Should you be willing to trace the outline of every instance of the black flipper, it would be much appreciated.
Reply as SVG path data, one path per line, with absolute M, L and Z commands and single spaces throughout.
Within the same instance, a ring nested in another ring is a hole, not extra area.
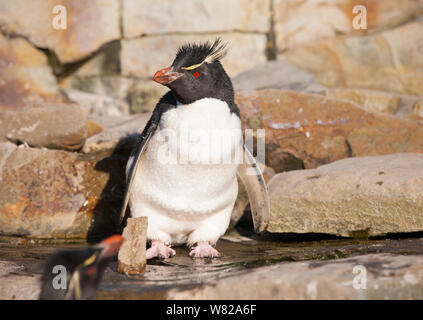
M 129 170 L 127 170 L 126 183 L 125 194 L 123 202 L 121 209 L 120 218 L 120 224 L 122 224 L 125 215 L 126 209 L 128 205 L 130 192 L 133 184 L 134 177 L 142 155 L 150 139 L 154 134 L 159 124 L 162 114 L 171 109 L 176 108 L 177 105 L 176 100 L 170 91 L 164 95 L 156 106 L 150 118 L 138 139 L 132 151 L 129 162 L 132 158 L 132 162 L 130 165 Z

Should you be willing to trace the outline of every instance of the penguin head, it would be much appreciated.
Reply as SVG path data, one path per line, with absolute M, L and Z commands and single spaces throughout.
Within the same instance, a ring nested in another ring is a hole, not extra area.
M 124 239 L 119 234 L 108 238 L 96 245 L 84 248 L 73 250 L 63 250 L 56 252 L 50 256 L 46 263 L 41 281 L 42 281 L 40 300 L 77 300 L 94 299 L 100 282 L 106 267 L 111 258 L 116 255 Z
M 220 37 L 213 42 L 207 42 L 199 44 L 189 43 L 180 47 L 171 66 L 160 70 L 155 73 L 153 80 L 168 87 L 173 93 L 179 102 L 185 104 L 189 104 L 203 98 L 217 98 L 232 103 L 234 94 L 231 81 L 220 62 L 227 52 L 226 45 L 222 43 Z

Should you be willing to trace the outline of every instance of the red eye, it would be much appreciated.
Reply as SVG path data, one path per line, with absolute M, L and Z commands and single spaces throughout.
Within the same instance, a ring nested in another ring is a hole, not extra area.
M 195 77 L 199 77 L 200 75 L 200 73 L 198 72 L 194 72 L 193 75 Z
M 91 267 L 87 269 L 87 274 L 91 276 L 92 274 L 93 276 L 95 269 L 94 271 L 94 267 Z

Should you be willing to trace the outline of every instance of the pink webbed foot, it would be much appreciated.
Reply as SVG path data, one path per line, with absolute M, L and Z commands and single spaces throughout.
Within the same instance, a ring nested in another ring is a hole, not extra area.
M 189 254 L 192 258 L 216 258 L 220 257 L 220 253 L 209 244 L 209 243 L 205 241 L 197 242 L 197 246 L 192 248 Z
M 146 252 L 146 256 L 147 260 L 150 259 L 157 257 L 163 259 L 172 257 L 176 254 L 175 250 L 171 249 L 170 247 L 165 245 L 163 242 L 156 240 L 152 240 L 151 246 Z

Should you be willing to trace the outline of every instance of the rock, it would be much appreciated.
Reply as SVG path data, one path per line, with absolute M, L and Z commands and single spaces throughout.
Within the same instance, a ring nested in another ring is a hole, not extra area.
M 266 139 L 266 164 L 271 167 L 277 172 L 307 168 L 312 168 L 344 158 L 352 156 L 360 156 L 379 155 L 402 152 L 423 152 L 423 127 L 419 122 L 399 119 L 387 114 L 369 112 L 350 102 L 328 98 L 323 96 L 287 91 L 280 91 L 272 89 L 265 90 L 237 92 L 236 101 L 241 111 L 241 116 L 244 128 L 257 129 L 265 129 Z
M 167 299 L 186 300 L 239 300 L 271 299 L 302 300 L 346 300 L 361 299 L 365 300 L 380 299 L 421 299 L 423 295 L 421 284 L 423 280 L 423 258 L 418 255 L 407 256 L 390 254 L 371 254 L 332 261 L 314 261 L 283 263 L 258 268 L 230 277 L 225 277 L 192 289 L 185 290 L 171 289 L 166 296 Z M 353 287 L 365 283 L 366 289 L 355 288 Z
M 327 96 L 333 98 L 347 100 L 355 103 L 367 110 L 372 111 L 383 112 L 395 115 L 399 117 L 417 120 L 422 120 L 423 117 L 417 112 L 418 106 L 422 103 L 423 98 L 418 96 L 403 95 L 396 93 L 363 89 L 357 88 L 335 88 L 327 90 Z
M 151 79 L 155 72 L 162 68 L 170 66 L 175 57 L 177 49 L 182 45 L 190 41 L 201 42 L 208 40 L 213 41 L 219 34 L 211 34 L 209 35 L 172 35 L 148 37 L 122 40 L 121 65 L 123 75 L 143 79 Z M 222 61 L 223 65 L 230 76 L 234 76 L 242 71 L 249 69 L 253 65 L 266 61 L 265 51 L 266 45 L 266 35 L 260 34 L 226 33 L 221 39 L 230 44 L 230 49 L 228 54 Z M 248 55 L 244 54 L 248 51 Z
M 117 76 L 85 76 L 73 75 L 59 83 L 71 100 L 88 107 L 90 114 L 95 116 L 112 115 L 121 116 L 130 112 L 135 113 L 149 112 L 153 110 L 159 100 L 168 90 L 165 86 L 159 85 L 151 80 L 143 80 L 128 78 Z
M 116 40 L 108 43 L 103 46 L 100 50 L 91 56 L 77 69 L 72 73 L 72 77 L 87 78 L 91 77 L 106 76 L 111 77 L 119 75 L 120 71 L 120 56 L 119 58 L 121 47 L 120 40 Z
M 113 117 L 111 122 L 109 117 L 94 118 L 98 123 L 103 124 L 103 131 L 88 138 L 82 150 L 85 153 L 91 153 L 101 151 L 113 150 L 119 143 L 123 143 L 124 139 L 128 144 L 128 148 L 131 148 L 135 142 L 137 134 L 143 130 L 150 117 L 150 114 L 140 114 L 140 115 L 121 117 L 119 118 Z
M 423 230 L 423 218 L 421 214 L 423 207 L 423 154 L 400 153 L 390 155 L 370 157 L 351 158 L 338 161 L 315 169 L 286 172 L 276 175 L 269 183 L 269 194 L 271 202 L 271 215 L 268 230 L 270 232 L 319 233 L 334 234 L 340 236 L 370 236 L 385 235 L 389 233 L 414 232 Z
M 72 100 L 88 106 L 91 110 L 91 114 L 98 116 L 105 115 L 121 115 L 130 113 L 129 106 L 127 101 L 128 91 L 136 80 L 134 79 L 122 76 L 120 70 L 120 56 L 121 46 L 120 41 L 113 41 L 103 46 L 100 51 L 83 63 L 78 64 L 78 68 L 71 73 L 65 72 L 62 76 L 59 85 L 67 94 Z
M 327 95 L 332 98 L 347 100 L 356 103 L 360 106 L 367 110 L 371 111 L 384 112 L 394 114 L 398 111 L 401 99 L 400 95 L 393 93 L 378 91 L 362 89 L 348 88 L 335 88 L 328 90 Z
M 120 37 L 119 22 L 119 0 L 95 0 L 87 2 L 82 0 L 64 0 L 59 3 L 54 0 L 39 0 L 29 1 L 23 0 L 9 1 L 0 1 L 0 27 L 6 32 L 21 35 L 28 39 L 38 47 L 45 48 L 55 52 L 61 63 L 67 63 L 79 60 L 91 54 L 100 48 L 103 44 Z M 66 8 L 67 14 L 67 25 L 65 30 L 61 29 L 57 30 L 52 27 L 53 19 L 59 14 L 53 14 L 53 8 L 58 4 L 62 5 Z
M 124 168 L 127 156 L 99 154 L 84 157 L 72 152 L 50 150 L 19 147 L 10 143 L 2 143 L 0 149 L 0 234 L 22 236 L 33 238 L 98 238 L 116 232 L 115 220 L 119 215 L 116 208 L 120 207 L 124 185 Z
M 275 0 L 274 5 L 274 28 L 276 36 L 276 43 L 279 51 L 283 51 L 318 40 L 329 38 L 333 38 L 341 34 L 354 35 L 360 35 L 375 32 L 402 24 L 416 16 L 423 13 L 423 1 L 419 0 L 384 0 L 383 5 L 378 1 L 368 0 L 312 1 L 282 0 Z M 353 8 L 357 5 L 362 5 L 366 7 L 367 11 L 367 30 L 355 30 L 353 27 L 353 21 L 358 14 L 353 13 Z M 325 23 L 321 23 L 324 16 Z
M 26 143 L 31 146 L 36 147 L 43 147 L 55 149 L 78 150 L 83 146 L 88 135 L 87 126 L 87 111 L 79 105 L 73 104 L 43 104 L 11 110 L 0 110 L 0 141 L 4 141 L 8 140 L 21 143 Z
M 317 41 L 292 50 L 287 51 L 285 55 L 288 61 L 300 68 L 308 70 L 314 74 L 318 82 L 328 87 L 339 87 L 362 88 L 402 93 L 423 96 L 423 55 L 419 49 L 423 43 L 423 35 L 421 31 L 423 27 L 423 21 L 419 20 L 375 35 L 360 37 L 339 37 L 334 39 Z
M 0 260 L 0 279 L 1 283 L 0 288 L 0 300 L 37 300 L 39 296 L 40 288 L 40 275 L 31 275 L 27 274 L 25 275 L 21 274 L 16 276 L 16 272 L 23 271 L 24 266 L 10 261 L 4 261 Z
M 414 114 L 415 112 L 415 115 L 421 118 L 423 118 L 423 99 L 419 100 L 421 101 L 416 102 L 416 103 L 413 108 Z
M 150 80 L 140 80 L 135 82 L 129 89 L 127 93 L 127 99 L 129 103 L 130 107 L 131 113 L 136 113 L 149 112 L 153 111 L 155 107 L 160 99 L 169 89 L 165 86 L 159 85 Z
M 103 129 L 100 125 L 89 119 L 87 123 L 88 133 L 88 137 L 90 137 L 100 133 L 104 130 Z
M 32 47 L 26 40 L 19 38 L 7 38 L 0 33 L 0 109 L 10 108 L 15 109 L 25 105 L 29 105 L 34 103 L 53 102 L 61 102 L 66 101 L 60 93 L 56 80 L 49 67 L 46 56 L 41 52 Z
M 131 275 L 144 273 L 146 265 L 146 251 L 147 217 L 139 217 L 137 218 L 128 218 L 127 223 L 122 235 L 125 241 L 119 251 L 118 258 L 118 266 L 117 268 L 118 272 Z
M 315 81 L 313 74 L 304 70 L 298 68 L 288 62 L 282 57 L 281 59 L 260 64 L 238 75 L 232 80 L 235 91 L 250 90 L 255 90 L 271 88 L 276 89 L 282 89 L 307 92 L 312 93 L 325 94 L 326 88 Z
M 70 76 L 64 79 L 60 82 L 60 86 L 66 91 L 75 89 L 81 91 L 98 95 L 111 97 L 119 102 L 119 107 L 122 112 L 128 113 L 129 108 L 124 104 L 128 90 L 133 84 L 135 80 L 118 75 L 109 75 L 87 76 L 82 76 L 76 75 L 74 76 Z M 123 109 L 125 105 L 126 109 Z
M 121 116 L 128 113 L 128 106 L 123 103 L 119 100 L 113 98 L 109 96 L 94 94 L 72 89 L 68 89 L 64 91 L 72 101 L 77 103 L 83 107 L 85 111 L 91 116 L 101 117 L 102 116 Z
M 170 5 L 165 2 L 159 2 L 152 0 L 123 0 L 123 27 L 125 37 L 135 37 L 148 34 L 179 33 L 235 31 L 246 31 L 261 32 L 265 33 L 269 31 L 270 5 L 270 0 L 255 0 L 246 2 L 242 0 L 227 1 L 221 0 L 210 1 L 202 0 L 187 0 L 181 1 L 176 5 Z

